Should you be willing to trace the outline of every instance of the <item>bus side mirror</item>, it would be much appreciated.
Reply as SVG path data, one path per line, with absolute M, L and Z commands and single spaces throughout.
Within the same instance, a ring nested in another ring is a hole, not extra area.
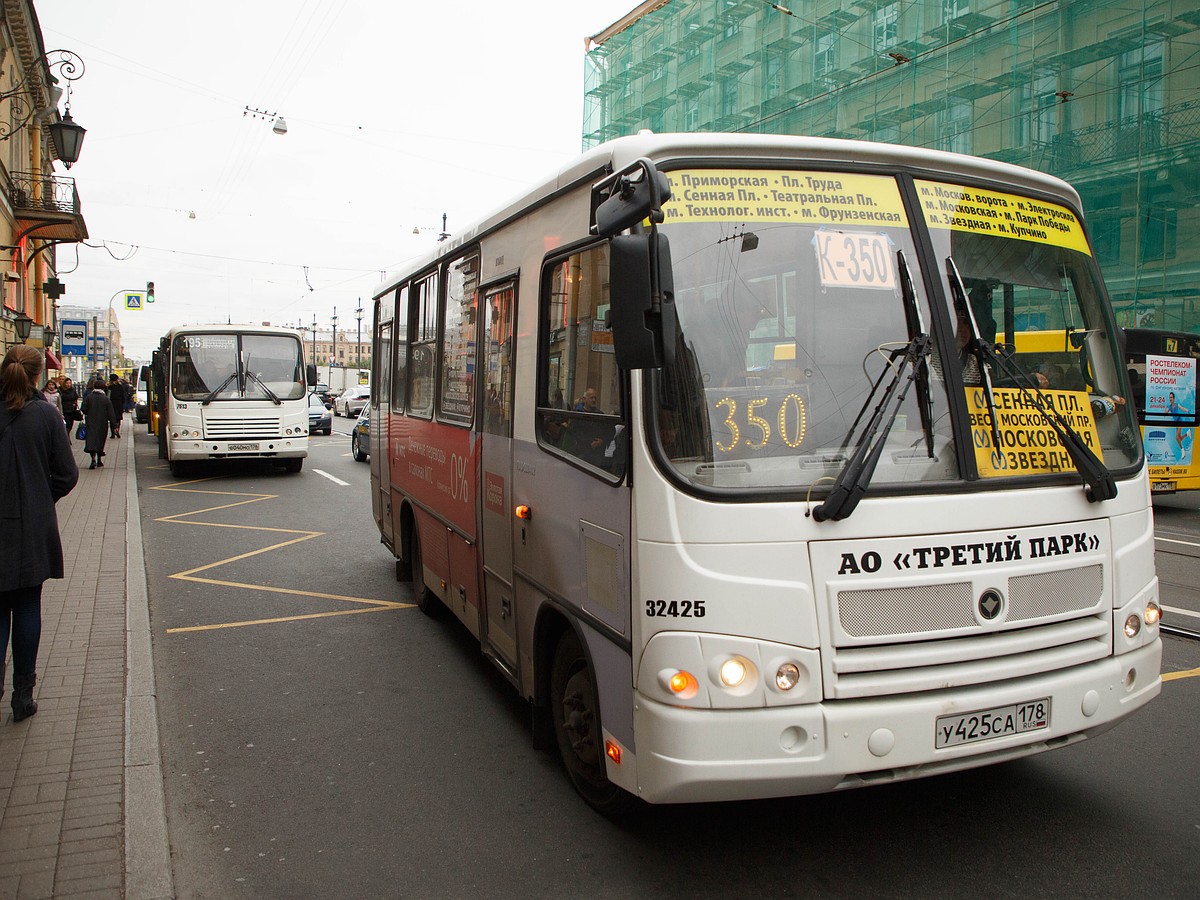
M 665 175 L 659 172 L 648 159 L 639 159 L 622 170 L 607 177 L 592 187 L 592 201 L 591 232 L 603 237 L 614 235 L 649 219 L 652 225 L 665 221 L 661 205 L 672 196 L 670 186 Z
M 309 387 L 314 387 L 318 382 L 317 366 L 314 364 L 306 364 L 306 382 Z
M 612 239 L 610 249 L 610 323 L 617 365 L 626 369 L 659 368 L 673 364 L 676 329 L 672 270 L 668 240 L 665 235 L 654 230 L 648 233 L 619 235 Z

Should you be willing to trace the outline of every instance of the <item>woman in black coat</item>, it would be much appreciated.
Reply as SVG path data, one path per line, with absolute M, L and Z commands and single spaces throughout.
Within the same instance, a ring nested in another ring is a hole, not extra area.
M 114 413 L 111 401 L 103 389 L 103 382 L 97 379 L 83 400 L 81 409 L 86 432 L 84 451 L 91 455 L 90 469 L 104 466 L 105 447 Z
M 70 378 L 64 377 L 60 391 L 61 402 L 66 429 L 70 432 L 75 421 L 79 420 L 79 394 Z
M 40 642 L 42 585 L 46 579 L 64 577 L 64 561 L 55 508 L 56 501 L 70 492 L 78 481 L 78 471 L 62 419 L 56 408 L 42 398 L 34 387 L 43 367 L 42 352 L 19 344 L 10 349 L 0 364 L 0 696 L 4 686 L 3 662 L 11 634 L 13 667 L 13 721 L 20 721 L 38 712 L 32 696 L 36 680 L 36 661 Z

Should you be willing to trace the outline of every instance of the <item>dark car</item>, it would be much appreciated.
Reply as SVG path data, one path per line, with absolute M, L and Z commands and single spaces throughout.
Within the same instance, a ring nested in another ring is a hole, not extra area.
M 319 433 L 330 436 L 332 428 L 332 414 L 330 409 L 315 391 L 309 394 L 308 412 L 309 416 L 309 434 Z
M 359 462 L 366 462 L 369 456 L 370 416 L 370 406 L 365 406 L 362 410 L 352 429 L 352 436 L 351 441 L 353 458 Z

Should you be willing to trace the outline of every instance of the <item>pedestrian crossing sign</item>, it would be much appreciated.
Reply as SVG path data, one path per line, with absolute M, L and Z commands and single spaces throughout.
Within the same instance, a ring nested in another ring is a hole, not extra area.
M 140 292 L 131 292 L 125 294 L 125 308 L 128 310 L 140 310 L 143 306 L 143 294 Z

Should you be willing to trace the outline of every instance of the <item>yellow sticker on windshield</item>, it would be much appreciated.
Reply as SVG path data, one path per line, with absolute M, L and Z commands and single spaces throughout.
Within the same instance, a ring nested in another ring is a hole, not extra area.
M 930 227 L 1021 240 L 1058 246 L 1091 255 L 1080 221 L 1069 209 L 1060 205 L 1013 194 L 941 183 L 917 180 L 916 185 L 925 219 Z
M 1037 409 L 1030 393 L 1017 389 L 996 388 L 993 395 L 1000 446 L 995 445 L 985 394 L 981 387 L 966 387 L 965 392 L 969 412 L 976 461 L 981 477 L 1008 477 L 1033 474 L 1075 471 L 1074 464 L 1048 421 Z M 1103 457 L 1089 396 L 1085 391 L 1043 390 L 1036 393 L 1044 403 L 1058 412 L 1080 436 L 1084 444 L 1102 461 Z
M 666 224 L 705 222 L 750 223 L 770 222 L 848 226 L 908 226 L 896 180 L 892 177 L 846 173 L 770 170 L 690 169 L 665 172 L 671 187 L 672 199 L 662 205 Z

